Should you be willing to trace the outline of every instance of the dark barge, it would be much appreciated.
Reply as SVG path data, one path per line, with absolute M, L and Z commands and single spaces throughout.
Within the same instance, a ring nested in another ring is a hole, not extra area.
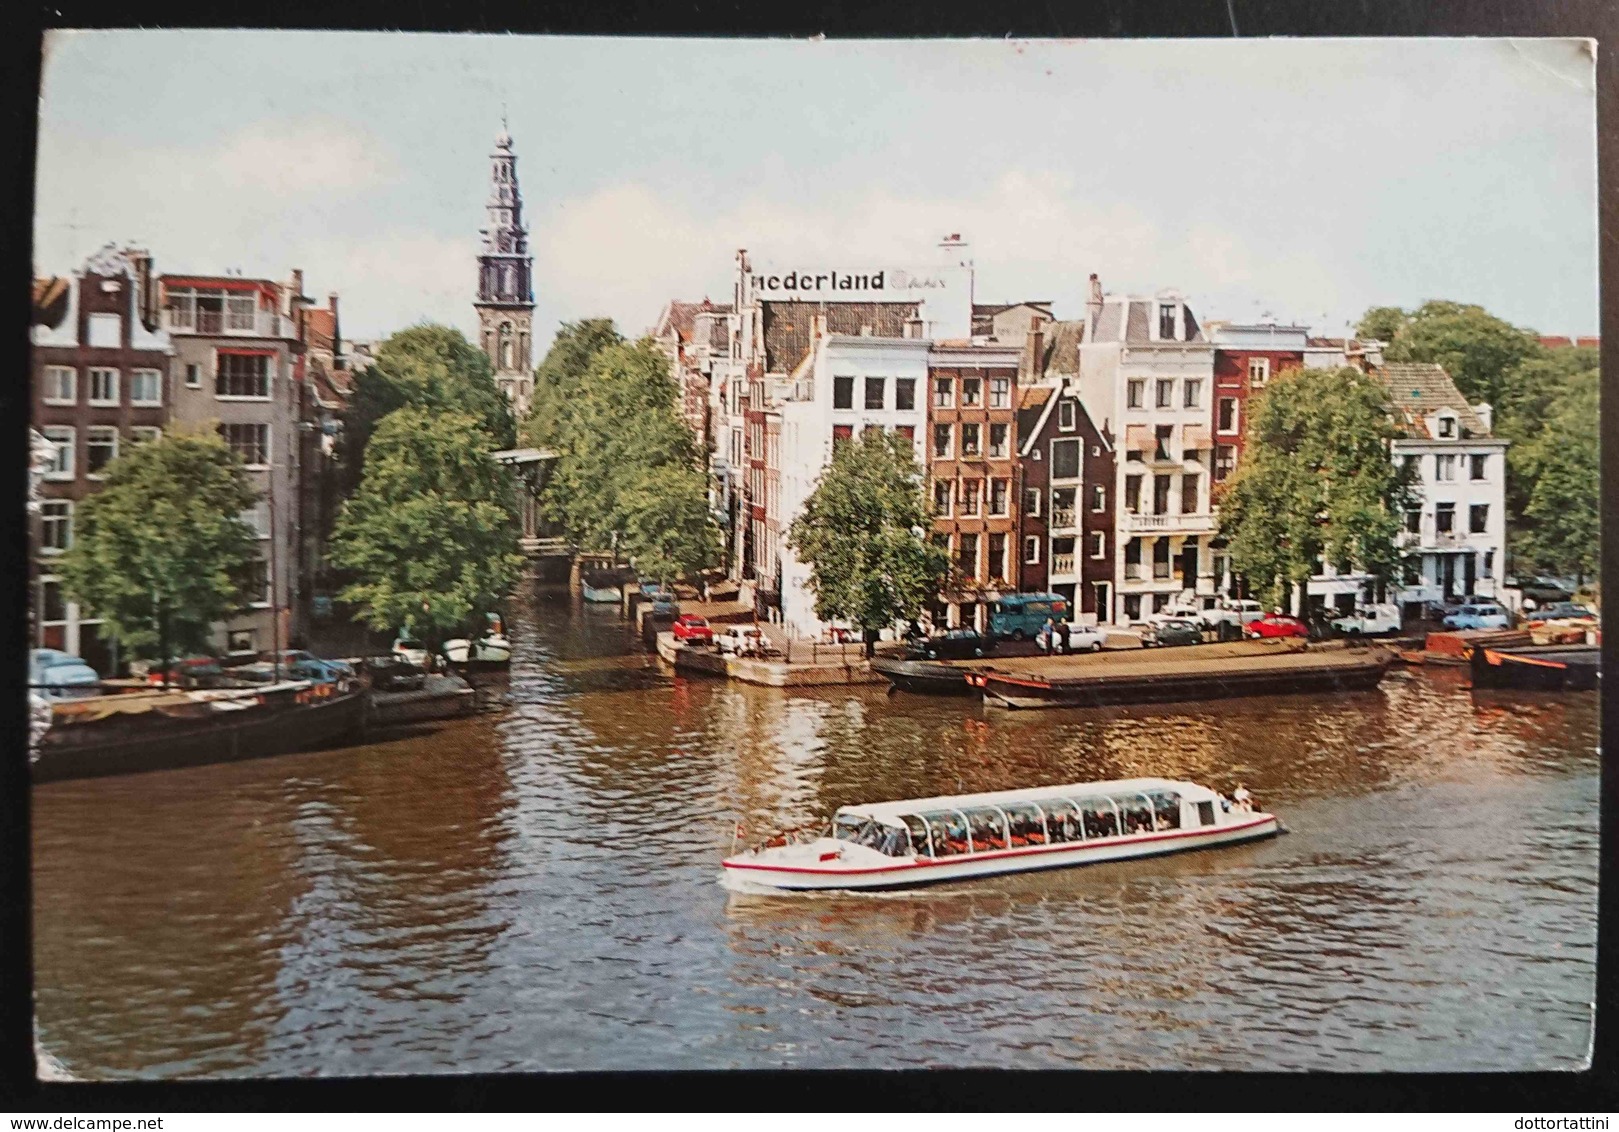
M 890 681 L 892 690 L 926 694 L 964 696 L 978 695 L 979 691 L 968 682 L 968 673 L 974 670 L 955 665 L 934 661 L 909 660 L 889 657 L 877 657 L 868 662 L 872 671 L 882 674 Z
M 1600 687 L 1601 646 L 1594 645 L 1556 645 L 1493 649 L 1478 645 L 1471 650 L 1471 668 L 1474 687 L 1481 688 L 1517 688 L 1547 690 L 1593 690 Z
M 364 734 L 367 718 L 367 693 L 360 689 L 296 682 L 243 691 L 129 693 L 54 704 L 52 723 L 33 756 L 31 772 L 35 782 L 170 769 L 304 751 L 337 745 Z

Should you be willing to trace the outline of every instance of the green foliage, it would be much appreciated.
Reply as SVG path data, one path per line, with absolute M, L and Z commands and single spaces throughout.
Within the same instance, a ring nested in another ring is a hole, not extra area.
M 1573 374 L 1558 406 L 1549 416 L 1544 429 L 1522 443 L 1521 450 L 1515 454 L 1520 483 L 1527 484 L 1519 531 L 1514 542 L 1514 570 L 1520 574 L 1542 573 L 1573 574 L 1582 579 L 1597 574 L 1600 555 L 1600 497 L 1599 372 L 1593 368 Z
M 1395 436 L 1386 390 L 1374 379 L 1354 369 L 1289 371 L 1273 379 L 1265 391 L 1250 401 L 1243 458 L 1220 503 L 1220 531 L 1230 546 L 1233 568 L 1273 605 L 1284 604 L 1293 585 L 1308 581 L 1317 558 L 1363 571 L 1384 584 L 1393 580 L 1399 565 L 1397 542 L 1405 508 L 1414 500 L 1408 474 L 1391 460 L 1388 445 Z
M 939 591 L 949 568 L 948 554 L 926 537 L 933 524 L 910 443 L 893 434 L 873 432 L 836 444 L 832 460 L 787 535 L 788 545 L 811 567 L 810 586 L 814 590 L 816 615 L 823 620 L 847 620 L 869 633 L 903 619 L 914 618 Z
M 611 319 L 597 318 L 562 325 L 545 357 L 535 372 L 530 414 L 522 426 L 523 442 L 528 445 L 544 448 L 554 445 L 559 420 L 568 402 L 581 386 L 592 361 L 601 351 L 624 342 Z
M 378 350 L 376 364 L 355 375 L 354 390 L 346 411 L 339 450 L 343 495 L 352 494 L 364 466 L 366 448 L 381 419 L 405 406 L 470 414 L 478 420 L 491 450 L 514 447 L 517 432 L 506 397 L 496 387 L 488 358 L 456 329 L 434 324 L 421 324 L 392 335 Z
M 105 468 L 102 490 L 77 505 L 73 546 L 58 560 L 65 594 L 105 621 L 105 629 L 134 654 L 166 661 L 179 651 L 201 651 L 208 643 L 210 625 L 239 608 L 258 560 L 257 535 L 240 517 L 257 499 L 239 459 L 216 434 L 173 434 L 132 447 Z
M 1408 322 L 1408 314 L 1398 307 L 1372 307 L 1365 313 L 1355 329 L 1360 337 L 1392 344 L 1399 331 Z
M 517 546 L 518 519 L 510 476 L 494 459 L 485 420 L 469 413 L 414 406 L 391 411 L 378 426 L 366 450 L 364 475 L 359 491 L 341 508 L 331 546 L 331 560 L 358 580 L 341 590 L 340 599 L 358 606 L 364 621 L 378 631 L 411 624 L 427 636 L 468 625 L 476 615 L 494 607 L 513 585 L 523 565 Z
M 1389 361 L 1432 362 L 1443 366 L 1472 405 L 1484 400 L 1493 406 L 1502 402 L 1508 383 L 1508 373 L 1519 363 L 1542 352 L 1534 333 L 1514 326 L 1494 316 L 1479 306 L 1432 299 L 1407 315 L 1384 354 Z M 1394 308 L 1373 308 L 1362 321 L 1373 320 Z
M 546 439 L 560 457 L 543 492 L 542 507 L 561 522 L 566 536 L 574 546 L 594 550 L 616 547 L 643 575 L 660 578 L 692 574 L 713 566 L 721 556 L 720 534 L 708 510 L 706 473 L 698 444 L 677 408 L 678 391 L 667 358 L 649 338 L 633 344 L 620 341 L 596 348 L 582 374 L 568 382 L 567 395 L 556 404 Z

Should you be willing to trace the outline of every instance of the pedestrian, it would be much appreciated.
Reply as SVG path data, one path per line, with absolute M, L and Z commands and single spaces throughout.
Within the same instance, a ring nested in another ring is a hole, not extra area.
M 1061 648 L 1060 650 L 1062 655 L 1068 655 L 1070 652 L 1070 642 L 1071 630 L 1069 624 L 1065 621 L 1059 625 L 1058 630 Z

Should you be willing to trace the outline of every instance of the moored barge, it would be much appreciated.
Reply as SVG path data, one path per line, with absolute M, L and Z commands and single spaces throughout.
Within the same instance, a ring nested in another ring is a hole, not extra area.
M 841 807 L 825 829 L 784 835 L 722 861 L 728 877 L 783 890 L 868 890 L 902 888 L 1011 873 L 1076 866 L 1236 844 L 1273 836 L 1281 830 L 1277 817 L 1193 783 L 1152 777 Z
M 1600 645 L 1532 646 L 1496 649 L 1475 644 L 1470 657 L 1473 685 L 1479 688 L 1519 688 L 1545 690 L 1593 690 L 1600 687 Z

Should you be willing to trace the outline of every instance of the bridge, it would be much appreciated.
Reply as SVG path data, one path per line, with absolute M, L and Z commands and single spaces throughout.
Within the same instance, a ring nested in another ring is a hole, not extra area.
M 559 457 L 558 453 L 548 449 L 529 447 L 494 451 L 492 455 L 496 461 L 512 470 L 523 487 L 520 501 L 522 525 L 519 547 L 526 557 L 537 560 L 570 560 L 575 550 L 553 523 L 547 521 L 541 512 L 540 496 Z M 603 565 L 610 565 L 615 557 L 609 552 L 582 552 L 580 558 L 601 561 Z

